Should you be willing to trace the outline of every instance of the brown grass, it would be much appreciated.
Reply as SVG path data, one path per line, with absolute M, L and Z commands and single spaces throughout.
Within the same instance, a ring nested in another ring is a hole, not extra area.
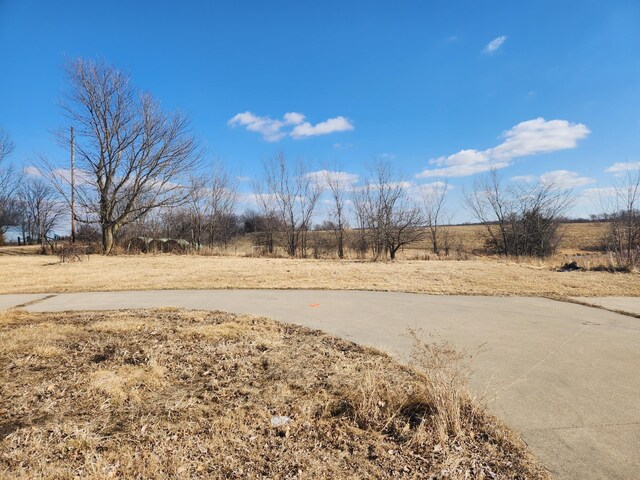
M 31 314 L 13 311 L 0 313 L 0 477 L 5 478 L 394 478 L 548 478 L 517 436 L 469 398 L 466 388 L 466 376 L 458 366 L 459 355 L 449 347 L 418 343 L 416 367 L 401 366 L 385 354 L 310 330 L 255 317 L 244 317 L 215 312 L 164 310 L 91 313 Z M 56 348 L 56 360 L 40 356 L 37 348 Z M 33 341 L 42 332 L 41 342 Z M 59 327 L 54 335 L 51 324 Z
M 394 291 L 437 294 L 490 295 L 572 296 L 640 295 L 640 275 L 591 271 L 583 271 L 562 273 L 555 271 L 566 259 L 559 258 L 548 261 L 480 259 L 456 262 L 434 261 L 406 261 L 390 262 L 278 259 L 159 254 L 105 257 L 96 255 L 84 262 L 60 264 L 54 257 L 29 255 L 17 256 L 0 256 L 0 293 L 56 293 L 60 292 L 168 289 L 292 289 L 340 289 Z

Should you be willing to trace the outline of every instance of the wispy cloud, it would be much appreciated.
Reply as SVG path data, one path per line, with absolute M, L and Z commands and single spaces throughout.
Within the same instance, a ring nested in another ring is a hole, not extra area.
M 595 180 L 589 177 L 582 176 L 576 172 L 565 170 L 556 170 L 552 171 L 546 172 L 539 176 L 531 175 L 513 176 L 510 181 L 517 182 L 531 183 L 537 181 L 547 185 L 562 189 L 567 189 L 584 186 L 590 184 L 595 183 Z
M 280 140 L 287 134 L 282 130 L 285 126 L 300 123 L 305 119 L 304 115 L 296 112 L 289 112 L 284 115 L 282 120 L 273 119 L 267 116 L 259 116 L 249 111 L 237 114 L 226 123 L 232 127 L 243 126 L 249 131 L 256 132 L 262 135 L 266 141 L 273 142 Z
M 616 162 L 605 170 L 606 173 L 624 173 L 628 171 L 636 170 L 640 170 L 640 162 Z
M 484 47 L 483 52 L 486 54 L 491 54 L 495 53 L 498 49 L 500 49 L 507 39 L 507 38 L 508 37 L 503 35 L 493 39 Z
M 559 150 L 576 148 L 578 140 L 585 138 L 591 132 L 585 125 L 572 123 L 566 120 L 553 120 L 547 121 L 542 117 L 520 123 L 502 134 L 504 141 L 495 147 L 484 150 L 466 149 L 446 157 L 440 157 L 429 161 L 430 164 L 441 168 L 427 169 L 416 175 L 418 178 L 439 177 L 461 177 L 509 166 L 515 158 L 553 152 Z
M 416 186 L 418 192 L 423 196 L 434 196 L 440 194 L 444 190 L 449 191 L 454 189 L 455 187 L 451 185 L 446 182 L 438 181 L 422 184 Z
M 40 177 L 44 176 L 43 175 L 39 168 L 38 168 L 34 166 L 25 166 L 23 170 L 23 174 L 29 176 Z
M 511 177 L 511 181 L 519 183 L 519 182 L 530 183 L 534 182 L 536 180 L 536 176 L 532 175 L 522 175 L 520 176 L 515 176 Z
M 349 120 L 342 116 L 339 116 L 313 125 L 309 122 L 305 122 L 298 125 L 292 130 L 290 134 L 292 138 L 297 139 L 313 136 L 330 134 L 336 132 L 350 131 L 354 129 L 353 125 Z
M 566 189 L 579 187 L 594 183 L 596 183 L 594 179 L 587 177 L 581 176 L 576 172 L 565 170 L 557 170 L 553 171 L 547 172 L 540 176 L 540 181 L 545 184 L 552 185 L 558 188 Z
M 312 179 L 324 188 L 329 188 L 328 181 L 336 184 L 340 189 L 347 190 L 359 181 L 359 175 L 342 171 L 319 170 L 319 171 L 310 172 L 306 176 Z
M 313 136 L 330 134 L 336 132 L 354 130 L 353 124 L 343 116 L 332 118 L 314 125 L 304 120 L 306 115 L 296 112 L 291 112 L 285 113 L 281 119 L 273 119 L 268 116 L 260 116 L 248 111 L 237 114 L 226 123 L 231 127 L 244 126 L 247 130 L 261 134 L 266 141 L 275 142 L 280 140 L 287 136 L 297 139 Z

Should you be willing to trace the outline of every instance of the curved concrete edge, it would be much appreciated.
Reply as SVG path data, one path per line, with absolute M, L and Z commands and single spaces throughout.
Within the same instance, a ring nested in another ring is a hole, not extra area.
M 6 295 L 0 295 L 0 311 L 23 306 L 39 301 L 49 298 L 53 295 L 50 294 L 10 294 Z
M 640 297 L 627 297 L 619 296 L 613 297 L 569 297 L 569 299 L 587 305 L 592 305 L 616 312 L 624 313 L 635 316 L 640 316 Z

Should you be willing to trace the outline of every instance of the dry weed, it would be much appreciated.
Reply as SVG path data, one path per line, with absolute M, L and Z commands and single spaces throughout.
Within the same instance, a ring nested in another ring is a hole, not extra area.
M 164 309 L 152 311 L 46 314 L 5 313 L 0 326 L 4 338 L 25 339 L 7 355 L 0 355 L 0 477 L 33 479 L 106 478 L 546 478 L 546 473 L 533 459 L 517 436 L 468 398 L 463 378 L 451 374 L 459 357 L 449 348 L 427 346 L 416 355 L 426 361 L 413 367 L 401 366 L 385 354 L 310 330 L 255 317 L 229 315 L 221 312 L 186 312 Z M 61 352 L 54 360 L 33 357 L 33 332 L 45 332 L 51 345 Z M 272 425 L 273 416 L 284 417 L 280 426 Z

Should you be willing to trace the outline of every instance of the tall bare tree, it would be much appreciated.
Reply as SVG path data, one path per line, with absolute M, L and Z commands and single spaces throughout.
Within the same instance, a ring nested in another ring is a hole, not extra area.
M 207 179 L 202 176 L 193 176 L 190 180 L 190 187 L 191 195 L 188 202 L 188 206 L 190 221 L 190 241 L 198 248 L 202 247 L 203 238 L 207 223 L 207 218 L 209 210 L 209 204 L 208 200 L 209 192 L 207 188 Z
M 364 210 L 368 224 L 367 228 L 372 238 L 371 243 L 375 259 L 384 256 L 394 260 L 400 248 L 419 241 L 424 238 L 423 218 L 420 209 L 409 194 L 409 184 L 402 177 L 395 174 L 390 163 L 377 161 L 371 169 L 370 176 L 365 182 L 363 189 L 364 195 Z
M 61 106 L 76 131 L 76 197 L 80 212 L 79 221 L 96 223 L 101 227 L 103 252 L 107 255 L 112 252 L 116 235 L 123 226 L 134 221 L 154 209 L 183 203 L 189 198 L 188 175 L 198 164 L 199 150 L 190 130 L 189 120 L 181 113 L 165 113 L 153 97 L 136 89 L 130 77 L 121 70 L 103 61 L 78 59 L 67 64 L 69 88 Z M 68 171 L 54 168 L 49 164 L 48 172 L 58 186 L 68 185 Z
M 275 202 L 276 211 L 280 218 L 284 227 L 283 237 L 285 249 L 290 256 L 306 256 L 306 240 L 307 234 L 311 227 L 312 218 L 315 207 L 323 189 L 321 185 L 310 176 L 308 168 L 302 161 L 298 161 L 292 170 L 283 153 L 273 158 L 265 161 L 263 165 L 267 190 L 267 195 L 271 196 Z
M 424 214 L 424 221 L 428 231 L 434 254 L 439 255 L 442 243 L 445 243 L 445 248 L 448 247 L 447 242 L 448 232 L 443 231 L 443 224 L 446 217 L 445 202 L 448 190 L 448 184 L 445 182 L 436 182 L 431 184 L 422 186 L 420 192 L 422 199 Z
M 255 179 L 252 183 L 253 193 L 259 212 L 259 213 L 249 211 L 244 213 L 245 231 L 253 232 L 257 233 L 257 246 L 262 248 L 270 255 L 275 254 L 276 238 L 277 233 L 282 230 L 280 217 L 277 211 L 275 196 L 269 193 L 263 182 Z
M 217 160 L 213 165 L 210 177 L 206 184 L 209 190 L 209 200 L 208 204 L 209 214 L 210 245 L 216 244 L 225 248 L 233 236 L 237 233 L 238 219 L 235 211 L 238 197 L 237 190 L 237 183 L 235 179 L 225 167 L 221 161 Z
M 351 185 L 345 178 L 344 172 L 342 170 L 341 166 L 338 165 L 332 170 L 325 168 L 321 173 L 331 196 L 332 202 L 329 214 L 332 224 L 336 227 L 332 229 L 336 238 L 338 259 L 344 258 L 345 236 L 345 231 L 347 227 L 346 208 L 349 192 Z
M 640 170 L 633 172 L 628 169 L 625 175 L 615 180 L 612 189 L 613 193 L 608 202 L 603 202 L 607 213 L 606 218 L 610 225 L 606 240 L 607 247 L 614 255 L 619 266 L 626 269 L 640 268 Z
M 356 222 L 356 228 L 352 237 L 351 246 L 357 253 L 360 258 L 364 258 L 370 246 L 370 218 L 368 204 L 370 185 L 366 180 L 364 186 L 355 187 L 351 189 L 350 196 L 352 207 L 352 212 Z
M 571 203 L 571 190 L 550 182 L 539 182 L 533 185 L 517 185 L 505 186 L 494 169 L 489 175 L 476 180 L 474 190 L 465 198 L 469 209 L 485 228 L 487 247 L 496 253 L 503 255 L 545 257 L 554 253 L 562 236 L 561 223 Z
M 22 213 L 22 219 L 23 231 L 40 244 L 42 253 L 45 252 L 47 242 L 49 242 L 53 229 L 57 226 L 64 212 L 64 206 L 55 189 L 41 178 L 29 178 L 23 182 L 18 192 Z M 23 232 L 23 237 L 26 236 Z
M 6 164 L 6 159 L 14 151 L 14 145 L 8 134 L 0 129 L 0 243 L 2 243 L 6 229 L 19 221 L 19 208 L 14 194 L 19 185 L 19 178 L 12 166 Z

